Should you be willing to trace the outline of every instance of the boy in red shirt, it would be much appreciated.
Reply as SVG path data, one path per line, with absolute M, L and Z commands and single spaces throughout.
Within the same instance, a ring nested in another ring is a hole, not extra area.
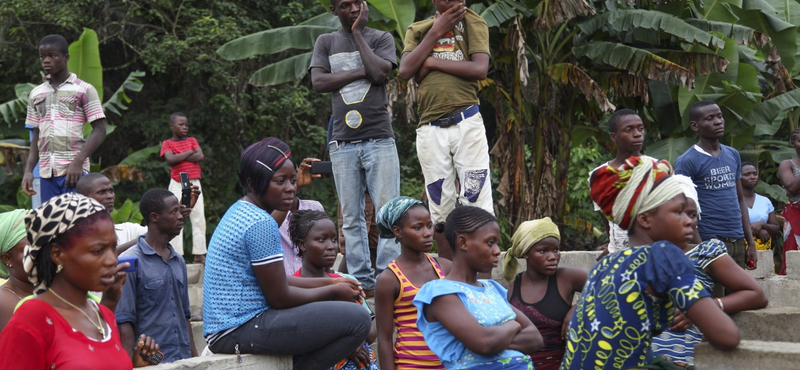
M 162 142 L 160 155 L 165 158 L 170 167 L 170 183 L 168 189 L 180 199 L 181 191 L 180 172 L 187 172 L 191 183 L 201 189 L 200 179 L 201 173 L 200 161 L 204 160 L 204 155 L 195 138 L 187 137 L 188 131 L 188 120 L 185 114 L 180 112 L 174 112 L 169 119 L 169 124 L 173 134 L 172 138 Z M 189 217 L 192 225 L 192 252 L 195 256 L 194 263 L 204 263 L 206 251 L 206 228 L 204 214 L 203 196 L 202 190 Z M 183 236 L 182 232 L 171 241 L 172 246 L 180 254 L 183 250 Z

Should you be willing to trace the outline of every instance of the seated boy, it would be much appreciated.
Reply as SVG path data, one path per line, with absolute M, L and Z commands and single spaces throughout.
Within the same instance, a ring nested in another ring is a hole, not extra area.
M 138 271 L 127 273 L 127 281 L 123 288 L 122 298 L 117 306 L 116 315 L 120 328 L 121 341 L 125 349 L 130 352 L 135 345 L 135 339 L 142 333 L 149 333 L 159 345 L 164 355 L 163 362 L 171 362 L 186 358 L 197 356 L 189 320 L 191 316 L 187 287 L 187 271 L 183 257 L 175 251 L 169 243 L 182 229 L 185 216 L 192 210 L 180 205 L 178 199 L 166 189 L 152 189 L 145 193 L 140 202 L 140 210 L 147 226 L 147 234 L 138 237 L 138 244 L 121 254 L 120 257 L 136 256 L 139 260 Z

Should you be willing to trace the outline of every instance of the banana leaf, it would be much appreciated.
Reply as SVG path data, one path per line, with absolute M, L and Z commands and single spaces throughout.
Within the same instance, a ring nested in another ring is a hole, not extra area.
M 123 111 L 128 109 L 128 105 L 131 101 L 131 98 L 127 95 L 126 90 L 134 92 L 139 92 L 143 89 L 143 84 L 139 78 L 143 77 L 147 74 L 142 71 L 135 71 L 130 73 L 123 83 L 108 100 L 103 104 L 103 108 L 106 112 L 110 111 L 121 116 Z
M 73 42 L 69 47 L 69 51 L 70 57 L 68 61 L 68 68 L 71 72 L 76 74 L 78 78 L 90 84 L 97 90 L 100 100 L 103 101 L 103 72 L 100 57 L 98 38 L 96 32 L 88 28 L 84 28 L 83 32 L 77 41 Z
M 303 78 L 307 72 L 308 67 L 312 56 L 312 52 L 306 52 L 269 65 L 255 72 L 251 77 L 249 82 L 256 86 L 270 86 L 290 82 L 297 81 Z
M 684 42 L 693 44 L 698 43 L 708 47 L 719 48 L 724 47 L 725 42 L 705 31 L 692 25 L 677 17 L 659 11 L 639 9 L 627 9 L 611 12 L 605 12 L 592 17 L 587 21 L 577 24 L 582 32 L 588 35 L 593 34 L 601 28 L 607 26 L 618 32 L 633 33 L 639 33 L 643 30 L 656 30 L 672 36 Z
M 313 49 L 317 37 L 323 34 L 331 32 L 339 28 L 337 27 L 310 25 L 297 25 L 272 29 L 244 36 L 231 41 L 223 45 L 217 50 L 217 54 L 227 60 L 239 60 L 249 58 L 258 55 L 269 55 L 290 49 L 303 50 L 309 50 Z

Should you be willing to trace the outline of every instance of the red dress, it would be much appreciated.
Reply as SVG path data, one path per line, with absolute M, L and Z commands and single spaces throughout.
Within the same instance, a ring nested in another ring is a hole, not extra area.
M 81 370 L 88 369 L 130 370 L 133 366 L 127 352 L 122 346 L 114 314 L 103 305 L 99 305 L 102 316 L 110 329 L 106 339 L 101 341 L 88 338 L 81 332 L 74 330 L 71 326 L 52 306 L 38 299 L 31 299 L 18 308 L 0 335 L 0 370 L 8 370 L 28 369 L 32 370 L 59 369 Z

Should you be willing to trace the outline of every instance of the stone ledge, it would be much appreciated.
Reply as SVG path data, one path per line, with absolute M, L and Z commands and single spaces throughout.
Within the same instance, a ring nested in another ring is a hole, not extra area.
M 715 349 L 708 343 L 698 344 L 695 348 L 695 369 L 710 370 L 729 370 L 736 369 L 759 370 L 792 370 L 797 369 L 800 362 L 800 343 L 772 342 L 749 340 L 742 340 L 737 349 L 729 351 L 722 351 Z
M 751 311 L 745 311 L 730 315 L 739 329 L 744 340 L 770 341 L 800 343 L 800 308 L 796 307 L 772 307 L 764 309 Z
M 785 276 L 773 276 L 767 279 L 757 280 L 768 297 L 769 303 L 768 308 L 777 307 L 800 307 L 800 280 L 795 279 L 791 279 Z
M 786 251 L 787 277 L 797 280 L 800 279 L 800 251 Z
M 238 363 L 236 355 L 217 355 L 198 357 L 186 359 L 170 363 L 149 367 L 146 369 L 159 370 L 186 370 L 190 369 L 199 370 L 226 370 L 230 369 L 243 370 L 291 370 L 293 366 L 292 356 L 256 355 L 245 354 L 241 356 L 242 363 Z

